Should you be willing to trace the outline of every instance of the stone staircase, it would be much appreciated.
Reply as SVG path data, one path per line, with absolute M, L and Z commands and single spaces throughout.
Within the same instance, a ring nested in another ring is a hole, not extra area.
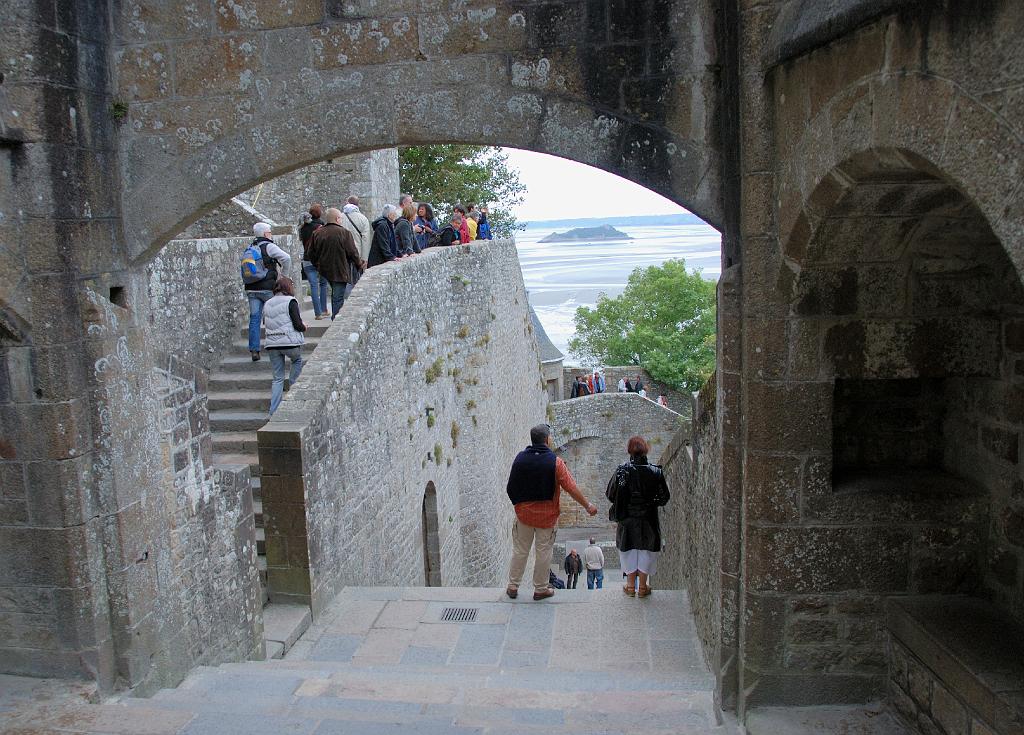
M 162 690 L 149 699 L 122 696 L 104 704 L 23 711 L 19 717 L 45 732 L 62 731 L 54 722 L 74 722 L 74 733 L 146 733 L 150 735 L 255 735 L 289 733 L 304 735 L 514 735 L 571 733 L 581 735 L 731 735 L 738 730 L 731 724 L 717 724 L 713 698 L 714 681 L 703 662 L 685 593 L 656 590 L 649 599 L 628 598 L 617 586 L 612 589 L 560 591 L 552 599 L 534 603 L 528 594 L 510 602 L 500 589 L 460 588 L 346 588 L 283 660 L 226 664 L 195 669 L 177 688 Z
M 260 475 L 256 433 L 268 420 L 272 370 L 268 354 L 264 349 L 261 361 L 253 362 L 248 351 L 246 321 L 225 353 L 216 371 L 211 374 L 208 383 L 208 408 L 214 455 L 214 466 L 247 465 L 250 471 L 261 587 L 263 597 L 268 658 L 280 656 L 309 623 L 309 610 L 290 605 L 268 605 L 265 547 L 265 534 L 263 524 Z M 315 321 L 311 302 L 307 297 L 303 302 L 302 318 L 307 327 L 304 354 L 308 358 L 331 323 L 327 320 Z

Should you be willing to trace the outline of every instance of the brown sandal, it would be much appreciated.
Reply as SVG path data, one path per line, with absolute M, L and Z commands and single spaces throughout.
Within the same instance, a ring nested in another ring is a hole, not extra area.
M 645 597 L 649 596 L 652 592 L 652 588 L 649 586 L 642 586 L 637 593 L 637 597 Z
M 624 593 L 628 596 L 633 597 L 636 595 L 636 589 L 624 585 L 623 588 Z

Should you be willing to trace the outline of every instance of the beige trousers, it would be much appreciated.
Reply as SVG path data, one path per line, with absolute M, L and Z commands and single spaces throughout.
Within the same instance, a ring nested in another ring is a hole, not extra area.
M 513 546 L 509 582 L 510 587 L 518 588 L 524 574 L 531 546 L 535 549 L 535 560 L 533 578 L 535 590 L 543 590 L 548 588 L 552 554 L 557 528 L 535 528 L 522 523 L 517 518 L 512 529 Z

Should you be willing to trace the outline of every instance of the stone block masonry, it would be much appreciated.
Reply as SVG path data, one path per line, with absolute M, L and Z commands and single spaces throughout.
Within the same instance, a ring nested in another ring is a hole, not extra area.
M 379 266 L 368 271 L 317 348 L 299 383 L 291 390 L 271 422 L 258 432 L 271 600 L 310 602 L 315 617 L 345 585 L 424 585 L 424 495 L 430 482 L 436 490 L 440 576 L 442 585 L 497 585 L 503 580 L 510 555 L 513 512 L 505 494 L 509 466 L 516 453 L 529 443 L 529 427 L 544 420 L 546 398 L 518 260 L 511 241 L 434 250 L 411 260 Z
M 607 484 L 617 466 L 628 459 L 626 448 L 629 438 L 641 434 L 651 445 L 650 461 L 654 462 L 685 422 L 682 416 L 636 394 L 605 393 L 551 404 L 549 410 L 549 422 L 552 428 L 552 437 L 558 453 L 566 463 L 584 494 L 598 507 L 598 514 L 593 519 L 574 501 L 563 494 L 559 524 L 563 527 L 600 525 L 615 526 L 608 519 L 609 503 L 605 496 Z
M 239 254 L 253 239 L 251 235 L 239 237 L 173 240 L 148 264 L 145 279 L 140 279 L 136 298 L 131 302 L 148 304 L 147 322 L 155 338 L 154 342 L 166 353 L 209 372 L 217 365 L 225 348 L 237 335 L 239 325 L 247 323 L 248 305 L 239 271 Z M 287 275 L 300 285 L 301 258 L 302 248 L 297 236 L 274 234 L 275 244 L 291 256 L 291 268 Z

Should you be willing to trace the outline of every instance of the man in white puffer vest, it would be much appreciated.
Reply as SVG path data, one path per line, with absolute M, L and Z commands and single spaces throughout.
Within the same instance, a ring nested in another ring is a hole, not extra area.
M 273 373 L 270 416 L 276 411 L 282 399 L 285 386 L 285 363 L 287 357 L 291 362 L 289 385 L 296 383 L 304 364 L 302 352 L 306 327 L 302 321 L 298 303 L 294 296 L 293 283 L 288 277 L 280 277 L 275 285 L 273 297 L 264 304 L 263 314 L 265 330 L 265 347 L 270 357 Z

